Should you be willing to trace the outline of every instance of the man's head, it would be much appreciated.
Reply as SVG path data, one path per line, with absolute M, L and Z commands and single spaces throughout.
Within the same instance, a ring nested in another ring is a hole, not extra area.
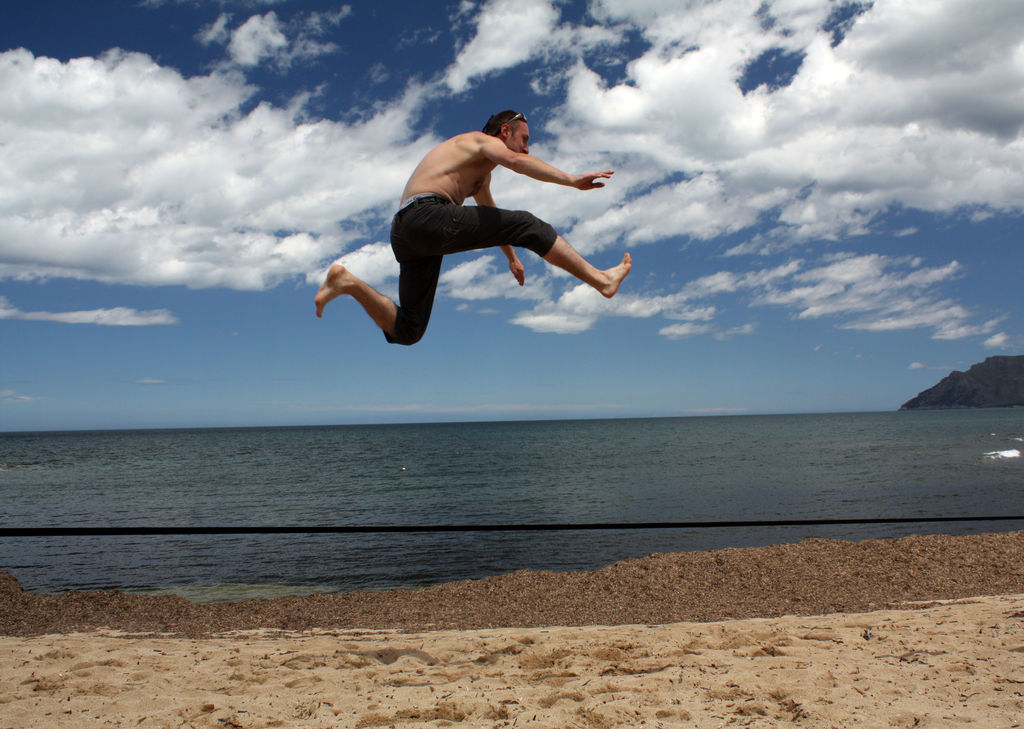
M 506 110 L 493 115 L 482 130 L 486 134 L 501 139 L 509 149 L 517 152 L 528 153 L 529 145 L 529 130 L 526 118 L 522 113 L 511 110 Z

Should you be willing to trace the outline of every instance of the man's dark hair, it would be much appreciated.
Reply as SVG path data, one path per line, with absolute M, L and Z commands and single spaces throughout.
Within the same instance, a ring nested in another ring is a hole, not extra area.
M 493 136 L 497 136 L 502 126 L 519 117 L 525 122 L 525 116 L 514 110 L 505 110 L 491 116 L 482 130 L 486 134 Z

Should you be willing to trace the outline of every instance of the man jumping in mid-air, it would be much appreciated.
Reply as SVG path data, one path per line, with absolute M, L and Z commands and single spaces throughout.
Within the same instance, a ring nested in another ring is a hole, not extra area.
M 529 155 L 529 129 L 525 115 L 508 109 L 491 117 L 483 131 L 460 134 L 438 145 L 423 158 L 407 183 L 391 229 L 391 246 L 400 265 L 399 304 L 369 286 L 340 264 L 333 264 L 315 297 L 316 315 L 320 317 L 326 304 L 343 293 L 353 296 L 382 330 L 389 342 L 410 345 L 421 339 L 429 321 L 444 254 L 500 246 L 507 257 L 510 270 L 520 285 L 524 285 L 525 271 L 512 246 L 529 248 L 548 262 L 568 272 L 611 299 L 631 268 L 631 257 L 627 252 L 618 266 L 602 271 L 590 264 L 546 223 L 526 211 L 510 211 L 497 208 L 490 191 L 491 172 L 498 164 L 538 180 L 589 190 L 605 186 L 597 180 L 612 177 L 612 169 L 571 176 Z M 473 197 L 477 206 L 462 206 L 466 197 Z

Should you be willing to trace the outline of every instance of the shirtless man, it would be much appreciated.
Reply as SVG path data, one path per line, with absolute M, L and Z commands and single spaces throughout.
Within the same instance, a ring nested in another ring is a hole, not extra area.
M 525 115 L 509 109 L 491 117 L 483 131 L 460 134 L 433 148 L 415 169 L 402 194 L 402 202 L 391 226 L 391 244 L 400 268 L 398 305 L 337 263 L 331 267 L 315 298 L 317 317 L 321 317 L 325 305 L 342 294 L 352 295 L 381 329 L 389 342 L 410 345 L 421 339 L 429 320 L 444 254 L 498 246 L 505 252 L 511 272 L 521 286 L 525 281 L 525 271 L 512 246 L 529 248 L 552 264 L 567 271 L 611 299 L 631 268 L 631 257 L 627 252 L 618 266 L 601 271 L 588 262 L 546 223 L 526 211 L 510 211 L 497 208 L 490 191 L 491 172 L 499 165 L 538 180 L 588 190 L 605 186 L 599 180 L 611 177 L 612 169 L 571 176 L 529 155 L 529 129 Z M 476 200 L 477 206 L 462 206 L 468 196 Z

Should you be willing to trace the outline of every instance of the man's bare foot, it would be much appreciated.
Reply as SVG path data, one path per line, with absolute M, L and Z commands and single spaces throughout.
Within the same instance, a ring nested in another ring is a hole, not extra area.
M 316 310 L 316 317 L 321 318 L 325 305 L 345 292 L 351 280 L 352 276 L 345 267 L 339 264 L 333 264 L 329 270 L 324 282 L 318 291 L 315 298 Z
M 619 265 L 603 271 L 610 281 L 599 289 L 600 293 L 607 298 L 612 298 L 616 293 L 622 281 L 631 270 L 631 256 L 627 252 Z

